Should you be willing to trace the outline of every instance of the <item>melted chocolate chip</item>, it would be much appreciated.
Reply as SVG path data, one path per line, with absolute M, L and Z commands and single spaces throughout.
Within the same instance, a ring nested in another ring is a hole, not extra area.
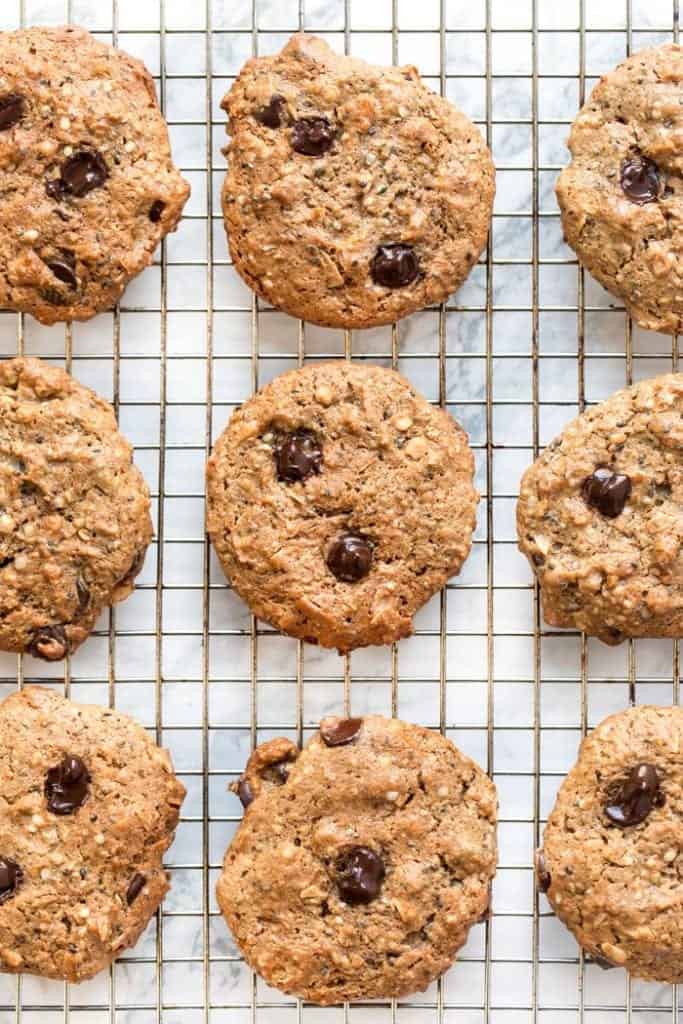
M 292 146 L 295 151 L 304 155 L 317 157 L 329 150 L 333 144 L 336 136 L 335 130 L 330 121 L 324 117 L 310 117 L 297 120 L 292 128 L 291 139 Z
M 335 868 L 337 885 L 340 898 L 345 902 L 351 905 L 367 904 L 374 900 L 379 894 L 385 874 L 385 867 L 381 858 L 371 849 L 361 846 L 354 846 L 342 851 L 336 861 Z
M 626 475 L 617 473 L 605 466 L 600 466 L 589 476 L 584 481 L 582 487 L 582 497 L 587 504 L 595 508 L 604 516 L 610 518 L 615 518 L 620 515 L 631 493 L 632 487 L 630 478 Z
M 162 200 L 156 200 L 152 205 L 149 211 L 149 218 L 151 222 L 158 223 L 160 220 L 166 205 Z
M 542 893 L 547 893 L 551 885 L 551 874 L 547 869 L 544 854 L 542 849 L 537 849 L 535 857 L 535 868 L 538 890 Z
M 284 97 L 279 94 L 273 94 L 268 104 L 257 108 L 254 112 L 254 116 L 257 121 L 266 127 L 273 129 L 277 129 L 281 126 L 284 112 L 285 102 Z
M 82 150 L 69 157 L 61 166 L 59 178 L 47 182 L 46 187 L 47 194 L 52 198 L 60 199 L 66 194 L 81 198 L 91 191 L 102 186 L 108 177 L 108 171 L 106 163 L 98 153 Z
M 242 804 L 245 809 L 252 803 L 255 797 L 252 789 L 249 783 L 246 779 L 241 778 L 238 782 L 237 787 L 237 794 Z
M 76 581 L 76 590 L 78 601 L 78 611 L 82 612 L 86 610 L 90 602 L 91 596 L 90 589 L 82 578 L 78 577 Z
M 323 460 L 323 455 L 321 446 L 314 434 L 310 431 L 300 430 L 289 434 L 284 437 L 275 450 L 275 459 L 278 479 L 283 482 L 290 483 L 303 481 L 313 474 L 320 474 Z
M 374 282 L 383 287 L 394 289 L 404 287 L 412 283 L 419 276 L 420 270 L 419 260 L 412 247 L 398 242 L 398 244 L 382 245 L 378 247 L 370 265 L 371 276 Z
M 345 745 L 355 740 L 362 726 L 362 718 L 347 718 L 345 719 L 328 719 L 321 722 L 320 729 L 321 736 L 325 744 L 329 747 Z
M 48 661 L 55 661 L 63 659 L 68 652 L 69 648 L 64 627 L 60 625 L 44 626 L 36 631 L 27 649 L 28 653 L 37 658 Z
M 23 878 L 23 873 L 18 864 L 9 858 L 0 856 L 0 905 L 9 900 L 16 892 Z
M 70 250 L 62 250 L 60 257 L 56 259 L 49 261 L 46 264 L 53 274 L 57 279 L 73 288 L 77 286 L 78 282 L 75 271 L 75 254 Z
M 643 205 L 658 200 L 662 184 L 659 168 L 655 162 L 642 155 L 635 155 L 624 160 L 621 165 L 620 180 L 621 186 L 626 196 L 633 202 L 639 205 Z
M 360 534 L 346 533 L 337 538 L 330 547 L 326 560 L 326 564 L 335 577 L 341 581 L 348 582 L 356 582 L 365 577 L 370 570 L 373 557 L 373 546 L 367 538 Z
M 131 880 L 126 893 L 126 899 L 129 906 L 133 903 L 144 887 L 146 880 L 146 876 L 140 873 L 136 873 Z
M 10 94 L 0 98 L 0 131 L 4 131 L 14 126 L 23 119 L 25 111 L 25 100 L 20 94 Z
M 288 761 L 284 760 L 275 763 L 271 766 L 274 779 L 278 784 L 284 784 L 287 782 L 289 775 L 289 765 Z
M 637 825 L 644 821 L 655 807 L 662 807 L 665 796 L 661 793 L 659 775 L 654 765 L 643 763 L 635 766 L 624 780 L 613 790 L 605 807 L 605 814 L 611 822 L 621 828 Z
M 70 815 L 83 805 L 87 797 L 89 790 L 90 776 L 84 762 L 77 756 L 67 754 L 59 764 L 47 772 L 45 787 L 48 810 L 57 815 Z

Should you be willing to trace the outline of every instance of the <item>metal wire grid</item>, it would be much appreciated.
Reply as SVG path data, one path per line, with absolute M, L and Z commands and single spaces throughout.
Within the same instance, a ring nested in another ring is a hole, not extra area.
M 679 645 L 637 642 L 622 653 L 543 627 L 537 591 L 516 556 L 510 518 L 519 472 L 575 411 L 625 382 L 678 365 L 678 342 L 638 332 L 581 270 L 557 238 L 557 212 L 548 187 L 565 157 L 553 140 L 565 130 L 595 75 L 641 44 L 678 36 L 678 0 L 568 0 L 560 12 L 553 0 L 380 0 L 376 5 L 348 0 L 205 1 L 189 11 L 183 0 L 14 0 L 5 0 L 0 11 L 1 27 L 75 20 L 153 61 L 157 45 L 159 94 L 196 194 L 178 236 L 163 245 L 158 265 L 128 290 L 121 308 L 87 326 L 41 330 L 24 317 L 0 316 L 0 351 L 31 351 L 60 361 L 113 400 L 155 493 L 157 540 L 135 596 L 111 614 L 60 675 L 28 658 L 0 660 L 1 690 L 32 680 L 53 681 L 75 697 L 105 701 L 138 715 L 172 751 L 190 791 L 176 845 L 168 857 L 174 888 L 145 939 L 106 976 L 78 988 L 28 979 L 0 979 L 0 1022 L 228 1022 L 384 1018 L 458 1024 L 679 1019 L 676 993 L 666 986 L 630 984 L 621 970 L 604 974 L 585 960 L 533 891 L 531 857 L 557 786 L 589 724 L 635 698 L 679 702 Z M 240 771 L 251 744 L 283 731 L 301 740 L 323 713 L 350 709 L 390 712 L 440 728 L 490 768 L 501 793 L 501 858 L 491 921 L 475 929 L 458 965 L 426 993 L 402 1002 L 321 1010 L 279 996 L 245 971 L 217 913 L 211 892 L 223 850 L 239 819 L 239 809 L 223 788 Z M 240 292 L 224 247 L 217 192 L 223 172 L 223 118 L 216 105 L 244 56 L 275 49 L 298 27 L 325 32 L 346 51 L 418 63 L 436 86 L 479 120 L 497 159 L 499 193 L 491 245 L 472 279 L 450 303 L 387 331 L 342 334 L 293 323 Z M 275 373 L 309 358 L 365 358 L 398 366 L 435 400 L 450 407 L 471 431 L 484 496 L 475 550 L 461 577 L 422 614 L 416 637 L 389 652 L 360 652 L 344 661 L 284 640 L 247 617 L 227 588 L 204 540 L 201 465 L 233 406 Z M 575 66 L 567 72 L 561 47 L 571 50 Z M 557 66 L 543 57 L 548 42 Z M 182 94 L 199 102 L 190 112 Z M 203 279 L 201 302 L 192 293 Z M 188 252 L 178 241 L 192 236 Z

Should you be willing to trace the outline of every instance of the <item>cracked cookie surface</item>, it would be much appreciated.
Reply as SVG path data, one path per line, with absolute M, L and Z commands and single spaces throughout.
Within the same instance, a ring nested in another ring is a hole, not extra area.
M 130 280 L 152 262 L 154 251 L 163 237 L 176 228 L 190 189 L 172 163 L 167 127 L 158 105 L 151 75 L 139 60 L 99 42 L 78 27 L 37 28 L 0 33 L 0 308 L 29 312 L 43 323 L 87 319 L 114 306 Z
M 50 661 L 60 660 L 87 638 L 103 608 L 130 595 L 152 536 L 149 491 L 140 471 L 132 462 L 132 447 L 118 431 L 114 410 L 106 401 L 59 369 L 33 358 L 18 358 L 0 362 L 0 650 L 25 652 Z
M 438 733 L 396 720 L 369 715 L 362 719 L 327 719 L 301 752 L 289 739 L 273 739 L 254 750 L 242 779 L 234 787 L 245 805 L 244 819 L 227 853 L 217 888 L 218 903 L 246 960 L 270 985 L 319 1004 L 334 1004 L 349 999 L 388 998 L 423 990 L 451 965 L 470 928 L 487 911 L 496 862 L 496 788 L 482 770 Z
M 681 786 L 683 763 L 683 708 L 639 706 L 614 715 L 600 724 L 583 742 L 577 762 L 562 785 L 544 833 L 542 850 L 537 858 L 537 879 L 556 913 L 580 943 L 603 966 L 622 966 L 639 978 L 674 983 L 683 981 L 683 883 L 681 879 L 681 849 L 683 845 L 683 794 Z M 650 785 L 628 793 L 628 784 L 637 769 L 651 777 Z
M 229 580 L 254 613 L 285 633 L 343 651 L 366 645 L 389 643 L 412 633 L 412 615 L 459 570 L 470 549 L 478 495 L 472 484 L 475 463 L 464 432 L 446 412 L 429 404 L 398 373 L 376 366 L 332 362 L 310 366 L 281 375 L 236 411 L 215 446 L 207 472 L 208 531 Z
M 365 327 L 390 323 L 418 309 L 445 300 L 464 281 L 486 243 L 494 196 L 494 167 L 479 129 L 443 98 L 423 86 L 414 67 L 375 67 L 359 59 L 337 55 L 320 39 L 302 34 L 293 36 L 279 55 L 249 60 L 222 104 L 229 117 L 228 171 L 221 199 L 232 259 L 243 280 L 263 298 L 294 316 L 331 327 Z
M 630 315 L 644 328 L 675 334 L 683 330 L 683 158 L 680 135 L 683 131 L 683 50 L 679 45 L 667 44 L 638 52 L 600 79 L 572 126 L 569 142 L 573 162 L 559 176 L 557 192 L 565 238 L 589 271 L 608 291 L 622 298 Z
M 155 745 L 143 728 L 127 716 L 105 707 L 77 704 L 46 688 L 28 687 L 7 697 L 0 709 L 0 971 L 30 973 L 77 982 L 90 978 L 136 942 L 170 886 L 161 861 L 173 838 L 185 789 L 175 776 L 168 753 Z
M 668 374 L 624 389 L 575 418 L 523 475 L 517 509 L 518 542 L 540 582 L 545 620 L 549 625 L 578 628 L 612 645 L 628 637 L 683 637 L 683 416 L 683 374 Z

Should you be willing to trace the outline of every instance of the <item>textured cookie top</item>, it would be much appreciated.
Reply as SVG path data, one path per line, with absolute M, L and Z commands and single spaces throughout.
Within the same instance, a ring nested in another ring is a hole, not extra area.
M 473 923 L 486 911 L 496 860 L 496 789 L 484 773 L 440 734 L 395 720 L 370 715 L 363 719 L 326 719 L 302 752 L 286 739 L 272 740 L 255 750 L 236 789 L 246 807 L 244 819 L 228 851 L 217 890 L 218 902 L 243 954 L 252 967 L 274 987 L 324 1005 L 351 999 L 398 996 L 423 989 L 450 965 Z
M 619 392 L 574 419 L 523 476 L 517 511 L 519 547 L 528 557 L 542 587 L 545 619 L 552 625 L 577 627 L 613 645 L 627 636 L 683 636 L 683 604 L 681 548 L 683 534 L 683 374 L 671 374 L 643 382 Z
M 611 72 L 603 76 L 573 124 L 569 141 L 573 163 L 560 175 L 557 190 L 566 238 L 581 260 L 603 286 L 623 299 L 630 314 L 645 328 L 672 333 L 683 330 L 683 262 L 680 251 L 683 234 L 683 148 L 683 48 L 668 44 L 636 53 Z
M 257 615 L 286 633 L 343 650 L 370 644 L 388 643 L 410 633 L 413 613 L 459 569 L 470 549 L 478 496 L 472 485 L 474 463 L 465 433 L 445 412 L 428 404 L 399 374 L 376 366 L 326 362 L 279 376 L 238 410 L 216 444 L 208 466 L 208 530 L 231 583 Z
M 223 103 L 229 118 L 228 172 L 223 192 L 223 208 L 232 257 L 240 274 L 260 296 L 295 316 L 333 327 L 365 327 L 393 322 L 412 311 L 444 300 L 460 285 L 479 256 L 486 241 L 494 196 L 494 168 L 479 130 L 451 104 L 422 85 L 415 68 L 374 67 L 361 60 L 335 54 L 320 38 L 295 34 L 279 55 L 249 60 Z
M 51 691 L 33 686 L 8 697 L 0 707 L 0 969 L 13 972 L 23 971 L 76 982 L 93 976 L 126 948 L 134 944 L 169 887 L 161 860 L 173 837 L 185 791 L 173 773 L 170 759 L 131 718 L 106 708 L 76 704 Z
M 158 106 L 152 79 L 142 62 L 97 41 L 81 28 L 35 28 L 0 34 L 0 308 L 27 311 L 46 324 L 61 320 L 84 320 L 115 304 L 129 280 L 149 264 L 161 238 L 176 227 L 190 188 L 172 164 L 167 128 Z
M 537 865 L 538 881 L 557 913 L 589 953 L 647 979 L 679 983 L 683 978 L 683 889 L 680 860 L 683 843 L 683 708 L 642 706 L 630 709 L 605 720 L 583 743 L 577 763 L 563 783 L 546 828 Z
M 152 535 L 149 492 L 140 471 L 132 463 L 132 446 L 119 434 L 113 409 L 106 401 L 62 371 L 37 359 L 19 358 L 0 362 L 0 650 L 25 651 L 48 660 L 59 660 L 86 639 L 103 607 L 130 594 Z

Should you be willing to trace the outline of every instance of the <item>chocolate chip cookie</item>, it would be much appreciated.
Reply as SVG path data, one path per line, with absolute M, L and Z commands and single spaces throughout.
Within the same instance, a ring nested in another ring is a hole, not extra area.
M 128 717 L 108 708 L 76 704 L 45 688 L 29 687 L 6 698 L 0 710 L 0 969 L 74 981 L 90 978 L 136 942 L 170 886 L 161 861 L 173 838 L 185 790 L 174 774 L 169 754 L 155 745 L 143 728 Z
M 541 586 L 545 619 L 551 626 L 576 627 L 613 645 L 628 637 L 683 637 L 683 584 L 681 550 L 683 539 L 683 374 L 670 374 L 643 382 L 618 392 L 573 420 L 524 475 L 516 513 L 520 550 L 527 556 Z
M 140 472 L 132 463 L 132 448 L 118 431 L 114 411 L 108 403 L 60 369 L 33 358 L 18 358 L 0 362 L 0 650 L 24 652 L 49 661 L 59 660 L 78 647 L 89 634 L 103 608 L 130 595 L 152 536 L 149 491 Z
M 128 282 L 151 262 L 155 248 L 165 235 L 176 228 L 190 189 L 172 163 L 167 128 L 159 108 L 151 75 L 140 61 L 99 42 L 79 27 L 39 28 L 0 33 L 0 308 L 29 312 L 43 323 L 86 319 L 115 305 Z
M 245 808 L 243 821 L 227 852 L 217 888 L 218 903 L 245 959 L 268 983 L 285 992 L 325 1005 L 352 999 L 389 998 L 423 990 L 451 965 L 469 930 L 487 910 L 496 862 L 496 791 L 483 771 L 440 734 L 396 720 L 370 716 L 350 719 L 328 718 L 301 752 L 289 739 L 272 739 L 255 750 L 240 781 L 234 787 Z
M 683 260 L 681 239 L 683 230 L 683 154 L 680 146 L 683 129 L 683 50 L 679 45 L 667 44 L 636 53 L 602 77 L 573 124 L 569 140 L 573 163 L 560 174 L 557 190 L 565 236 L 583 264 L 604 287 L 623 300 L 631 316 L 644 328 L 671 333 L 683 331 Z
M 623 966 L 636 977 L 670 983 L 683 982 L 683 884 L 681 880 L 681 850 L 683 846 L 683 792 L 681 786 L 681 761 L 683 746 L 683 708 L 642 706 L 629 709 L 606 720 L 583 742 L 577 763 L 564 781 L 544 833 L 542 850 L 537 854 L 537 880 L 558 915 L 583 947 L 604 966 Z
M 444 300 L 462 284 L 486 244 L 494 196 L 494 167 L 480 131 L 450 103 L 423 86 L 414 67 L 376 67 L 358 59 L 336 54 L 317 37 L 300 34 L 293 36 L 279 55 L 249 60 L 222 104 L 229 117 L 228 172 L 223 191 L 223 209 L 232 260 L 243 278 L 263 299 L 295 316 L 330 327 L 361 328 L 390 323 L 422 307 Z
M 447 413 L 430 405 L 399 374 L 376 366 L 331 362 L 295 370 L 277 378 L 238 410 L 217 442 L 208 466 L 208 530 L 218 555 L 234 588 L 258 616 L 285 633 L 343 651 L 370 644 L 385 644 L 411 634 L 413 614 L 459 570 L 470 549 L 478 496 L 472 484 L 474 464 L 465 433 Z

